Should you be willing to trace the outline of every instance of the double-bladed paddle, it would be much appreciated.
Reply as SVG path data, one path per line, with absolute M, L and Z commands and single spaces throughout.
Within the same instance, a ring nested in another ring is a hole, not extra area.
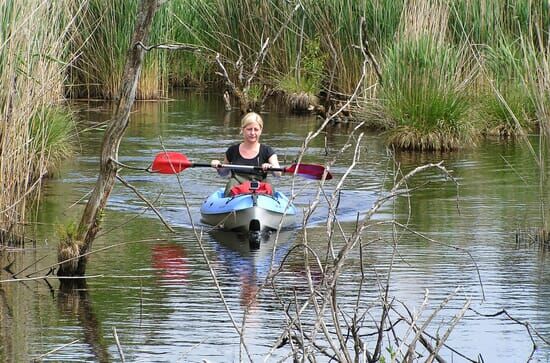
M 156 172 L 164 174 L 176 174 L 188 168 L 195 167 L 211 167 L 211 164 L 201 163 L 196 163 L 189 161 L 187 157 L 182 153 L 170 151 L 157 154 L 150 168 L 149 168 L 151 172 Z M 292 164 L 291 166 L 282 168 L 271 168 L 267 171 L 272 171 L 281 172 L 289 174 L 295 174 L 308 179 L 321 180 L 324 175 L 326 180 L 332 179 L 332 175 L 322 165 L 312 164 L 306 164 L 300 163 L 298 164 Z M 223 164 L 219 167 L 238 170 L 254 170 L 258 171 L 263 170 L 261 167 L 255 166 L 228 164 Z

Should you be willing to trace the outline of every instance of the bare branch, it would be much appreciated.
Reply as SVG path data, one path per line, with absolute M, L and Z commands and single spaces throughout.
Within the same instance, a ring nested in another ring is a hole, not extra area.
M 161 221 L 167 228 L 170 232 L 175 233 L 175 231 L 168 223 L 154 205 L 149 202 L 138 190 L 119 175 L 117 173 L 117 179 L 122 182 L 125 186 L 132 190 L 137 196 L 149 206 L 159 218 Z

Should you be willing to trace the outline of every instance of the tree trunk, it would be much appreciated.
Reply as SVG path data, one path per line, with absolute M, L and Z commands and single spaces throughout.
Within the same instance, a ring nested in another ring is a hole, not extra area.
M 117 108 L 104 136 L 101 149 L 100 164 L 100 172 L 96 184 L 83 213 L 79 226 L 76 239 L 79 246 L 79 256 L 78 264 L 62 264 L 57 272 L 57 276 L 84 276 L 86 267 L 87 256 L 81 256 L 92 250 L 92 243 L 100 227 L 101 216 L 114 185 L 119 166 L 111 160 L 118 160 L 118 152 L 120 143 L 128 124 L 131 108 L 134 102 L 145 50 L 137 44 L 144 44 L 149 33 L 154 15 L 159 5 L 159 0 L 142 0 L 137 16 L 134 32 L 127 58 Z

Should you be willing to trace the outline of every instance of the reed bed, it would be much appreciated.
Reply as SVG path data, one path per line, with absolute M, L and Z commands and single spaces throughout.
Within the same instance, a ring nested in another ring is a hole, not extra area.
M 134 28 L 138 5 L 138 0 L 120 1 L 98 0 L 88 0 L 79 22 L 78 36 L 73 41 L 71 46 L 81 54 L 71 75 L 71 98 L 96 98 L 112 100 L 117 98 L 126 58 Z M 157 99 L 167 94 L 168 76 L 167 56 L 165 52 L 151 52 L 145 61 L 137 94 L 137 99 Z M 168 22 L 167 10 L 163 9 L 155 19 L 151 40 L 153 44 L 165 41 L 168 30 Z
M 550 229 L 548 219 L 548 173 L 547 160 L 549 152 L 550 126 L 550 44 L 546 43 L 547 39 L 542 30 L 535 28 L 535 34 L 539 35 L 538 42 L 526 41 L 522 38 L 522 49 L 524 54 L 524 58 L 530 60 L 527 64 L 526 72 L 523 73 L 523 83 L 533 101 L 535 112 L 536 124 L 538 128 L 539 141 L 537 150 L 531 147 L 533 156 L 537 163 L 539 175 L 539 188 L 538 192 L 540 200 L 540 221 L 537 234 L 539 237 L 538 242 L 542 245 L 548 247 L 550 243 L 549 233 Z M 529 139 L 525 139 L 528 144 Z
M 9 1 L 0 3 L 0 19 L 3 29 L 0 33 L 0 115 L 1 119 L 0 128 L 0 229 L 16 233 L 19 229 L 19 223 L 25 221 L 28 204 L 39 191 L 42 178 L 52 171 L 57 161 L 69 154 L 70 148 L 66 136 L 71 133 L 72 117 L 58 102 L 62 98 L 65 81 L 64 77 L 67 64 L 63 59 L 67 59 L 67 39 L 71 37 L 72 16 L 81 10 L 77 1 L 58 1 L 39 2 Z

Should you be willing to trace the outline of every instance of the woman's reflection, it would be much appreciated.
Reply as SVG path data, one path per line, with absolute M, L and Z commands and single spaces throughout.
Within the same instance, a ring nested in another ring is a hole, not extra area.
M 259 249 L 250 249 L 248 237 L 248 234 L 241 234 L 233 232 L 219 230 L 215 230 L 210 233 L 219 260 L 229 269 L 231 273 L 238 277 L 241 283 L 240 298 L 241 306 L 251 309 L 257 306 L 257 301 L 259 289 L 261 285 L 265 280 L 270 271 L 273 251 L 276 235 L 276 233 L 263 233 Z M 290 247 L 294 234 L 292 231 L 284 231 L 279 234 L 273 262 L 275 268 L 276 268 Z

